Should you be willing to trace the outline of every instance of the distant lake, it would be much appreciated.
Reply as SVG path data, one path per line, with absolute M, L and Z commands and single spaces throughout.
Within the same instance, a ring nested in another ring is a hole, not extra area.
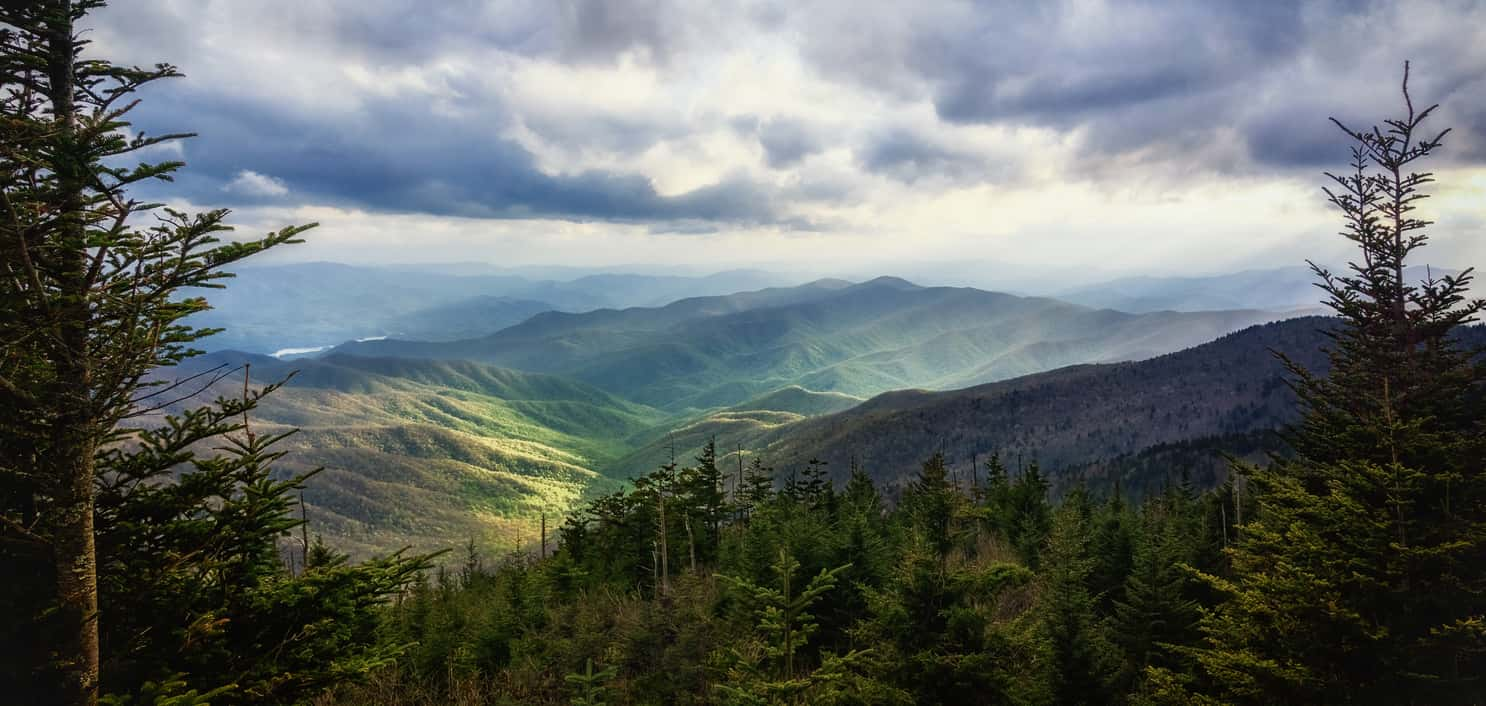
M 271 357 L 278 358 L 312 354 L 327 350 L 334 347 L 334 345 L 320 345 L 322 346 L 304 347 L 293 347 L 280 349 L 270 354 Z M 356 343 L 372 341 L 384 340 L 388 337 L 383 335 L 355 339 Z

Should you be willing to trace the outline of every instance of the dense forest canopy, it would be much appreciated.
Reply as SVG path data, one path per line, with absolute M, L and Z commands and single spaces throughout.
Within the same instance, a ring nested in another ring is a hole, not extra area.
M 1278 358 L 1298 407 L 1278 438 L 1223 417 L 1232 459 L 1220 478 L 1183 473 L 1182 445 L 1158 446 L 1136 466 L 1126 457 L 1083 459 L 1098 485 L 1053 479 L 1033 455 L 976 448 L 967 474 L 926 442 L 911 474 L 882 478 L 848 441 L 846 451 L 777 471 L 763 453 L 729 452 L 709 437 L 695 458 L 675 458 L 588 502 L 510 553 L 494 556 L 472 542 L 461 556 L 392 552 L 358 562 L 310 535 L 302 493 L 318 470 L 280 467 L 296 429 L 254 417 L 292 374 L 227 359 L 175 378 L 156 375 L 199 355 L 201 291 L 228 286 L 226 268 L 263 251 L 295 243 L 311 226 L 291 226 L 251 240 L 229 242 L 226 210 L 194 214 L 132 199 L 131 188 L 172 178 L 181 162 L 132 162 L 179 135 L 140 135 L 128 123 L 138 88 L 177 76 L 174 66 L 124 67 L 92 56 L 78 24 L 101 0 L 48 0 L 0 8 L 0 249 L 0 565 L 3 569 L 0 694 L 32 704 L 925 704 L 1484 704 L 1486 691 L 1486 373 L 1473 324 L 1486 302 L 1470 296 L 1471 270 L 1415 281 L 1406 273 L 1430 226 L 1417 209 L 1433 181 L 1422 162 L 1445 144 L 1411 96 L 1404 64 L 1402 115 L 1367 129 L 1336 123 L 1353 148 L 1325 192 L 1355 253 L 1345 271 L 1311 266 L 1334 319 L 1319 323 L 1321 366 L 1310 351 Z M 477 366 L 328 359 L 305 370 L 335 383 L 387 368 L 471 384 L 481 391 L 564 390 L 573 434 L 626 436 L 667 405 L 690 409 L 709 382 L 695 370 L 669 401 L 659 375 L 641 406 L 562 380 Z M 1109 415 L 1160 410 L 1077 398 L 1142 394 L 1141 367 L 1129 365 L 1053 372 L 993 388 L 996 393 L 1071 379 L 1047 397 Z M 765 389 L 730 390 L 727 414 L 759 413 L 746 400 L 775 398 L 836 411 L 843 400 L 800 392 L 749 398 Z M 540 314 L 517 329 L 568 326 L 573 317 Z M 545 410 L 533 403 L 500 421 L 520 427 Z M 1255 391 L 1254 409 L 1274 404 L 1279 384 Z M 1126 317 L 1074 310 L 1075 322 Z M 1221 390 L 1234 383 L 1197 362 Z M 602 457 L 610 438 L 584 440 Z

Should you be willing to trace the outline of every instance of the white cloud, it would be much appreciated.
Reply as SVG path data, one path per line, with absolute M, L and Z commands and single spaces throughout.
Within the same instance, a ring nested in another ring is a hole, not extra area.
M 250 197 L 282 197 L 289 193 L 288 187 L 281 179 L 249 170 L 240 170 L 235 178 L 223 186 L 223 190 L 238 195 Z
M 1250 12 L 1247 6 L 1143 0 L 1116 11 L 1104 2 L 1054 2 L 1040 8 L 993 0 L 925 0 L 912 8 L 888 2 L 742 0 L 707 4 L 665 0 L 519 0 L 441 5 L 402 0 L 264 0 L 250 4 L 143 0 L 100 13 L 94 40 L 101 55 L 143 64 L 166 59 L 188 76 L 142 98 L 169 104 L 170 128 L 203 133 L 188 145 L 187 175 L 204 174 L 205 189 L 187 193 L 184 179 L 169 196 L 240 206 L 268 200 L 327 222 L 315 241 L 285 256 L 403 260 L 437 251 L 442 257 L 535 263 L 807 261 L 983 258 L 1164 271 L 1292 264 L 1338 247 L 1335 218 L 1320 194 L 1322 168 L 1346 161 L 1326 115 L 1380 119 L 1399 107 L 1395 75 L 1402 57 L 1414 57 L 1416 100 L 1446 102 L 1436 126 L 1454 125 L 1428 215 L 1440 223 L 1431 231 L 1453 264 L 1486 263 L 1481 188 L 1486 170 L 1486 103 L 1480 99 L 1486 43 L 1470 42 L 1450 1 L 1380 2 L 1342 12 L 1323 0 L 1304 1 L 1295 17 Z M 682 208 L 662 201 L 715 186 L 718 206 Z M 1486 3 L 1466 6 L 1470 19 L 1486 18 Z

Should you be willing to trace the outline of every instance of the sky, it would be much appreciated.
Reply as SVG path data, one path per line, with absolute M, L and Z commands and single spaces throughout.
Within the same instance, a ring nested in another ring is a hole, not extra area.
M 560 264 L 599 267 L 644 263 L 719 268 L 798 265 L 891 271 L 910 262 L 1055 267 L 1105 274 L 1198 274 L 1346 259 L 1338 218 L 1324 200 L 1325 170 L 1345 169 L 1349 145 L 1329 116 L 1361 128 L 1402 113 L 1402 63 L 1410 59 L 1415 105 L 1441 104 L 1431 125 L 1454 128 L 1431 167 L 1439 178 L 1425 214 L 1437 221 L 1427 261 L 1455 267 L 1486 262 L 1486 2 L 1014 1 L 719 0 L 119 0 L 89 19 L 90 53 L 124 63 L 172 63 L 186 76 L 146 87 L 132 116 L 136 132 L 198 132 L 146 156 L 187 161 L 178 179 L 146 195 L 193 208 L 229 207 L 245 232 L 316 221 L 307 243 L 264 255 L 270 261 L 327 260 L 357 263 L 484 262 L 500 265 Z

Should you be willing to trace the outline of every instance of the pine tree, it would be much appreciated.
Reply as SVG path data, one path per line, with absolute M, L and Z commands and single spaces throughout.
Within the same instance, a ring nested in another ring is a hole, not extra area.
M 182 319 L 207 307 L 203 298 L 182 296 L 190 288 L 216 286 L 226 266 L 268 248 L 294 241 L 304 227 L 293 227 L 242 243 L 220 244 L 226 210 L 190 215 L 129 198 L 128 188 L 145 181 L 166 180 L 183 165 L 177 162 L 121 164 L 137 151 L 186 135 L 128 136 L 126 119 L 138 88 L 179 73 L 166 63 L 150 68 L 125 67 L 80 55 L 88 44 L 74 28 L 101 0 L 47 0 L 5 4 L 0 10 L 0 81 L 7 87 L 0 99 L 4 128 L 0 144 L 0 242 L 5 243 L 0 292 L 0 394 L 0 470 L 6 478 L 3 513 L 6 536 L 52 555 L 57 625 L 55 656 L 66 704 L 96 704 L 100 677 L 100 625 L 111 619 L 99 601 L 99 573 L 94 504 L 99 455 L 130 437 L 123 424 L 140 409 L 175 394 L 146 380 L 150 368 L 172 365 L 193 352 L 189 343 L 211 332 L 192 328 Z M 150 225 L 134 225 L 142 216 Z
M 1134 521 L 1123 498 L 1120 486 L 1117 481 L 1108 499 L 1094 514 L 1094 524 L 1091 539 L 1091 555 L 1094 561 L 1090 577 L 1090 589 L 1103 613 L 1116 601 L 1122 598 L 1126 578 L 1130 575 L 1134 561 L 1135 539 L 1132 527 Z
M 821 571 L 801 590 L 795 583 L 795 575 L 801 565 L 782 547 L 773 568 L 778 582 L 777 588 L 761 586 L 747 580 L 724 575 L 717 577 L 746 596 L 757 616 L 757 630 L 761 635 L 762 652 L 748 654 L 734 649 L 734 663 L 729 672 L 731 684 L 719 685 L 719 690 L 733 703 L 750 704 L 801 703 L 816 689 L 843 678 L 845 670 L 862 655 L 858 651 L 837 657 L 828 655 L 818 670 L 806 670 L 797 655 L 805 649 L 818 626 L 810 609 L 836 586 L 839 574 L 849 567 L 843 566 Z
M 684 512 L 687 519 L 697 525 L 696 529 L 704 531 L 703 538 L 698 543 L 704 553 L 704 560 L 710 562 L 715 560 L 722 522 L 727 510 L 722 485 L 722 474 L 717 465 L 715 439 L 709 439 L 696 459 L 698 465 L 681 470 L 677 481 L 678 493 L 684 503 Z
M 1426 221 L 1413 214 L 1432 176 L 1411 170 L 1442 144 L 1443 133 L 1426 136 L 1420 126 L 1435 108 L 1416 111 L 1409 97 L 1407 64 L 1403 83 L 1407 115 L 1366 132 L 1342 128 L 1355 142 L 1350 172 L 1332 177 L 1337 189 L 1327 193 L 1347 222 L 1345 234 L 1361 253 L 1347 276 L 1314 267 L 1341 323 L 1332 335 L 1330 377 L 1320 378 L 1298 370 L 1296 386 L 1307 412 L 1291 436 L 1297 457 L 1251 471 L 1250 488 L 1257 496 L 1257 512 L 1231 550 L 1232 579 L 1207 578 L 1231 597 L 1202 622 L 1207 647 L 1195 653 L 1220 696 L 1237 703 L 1324 702 L 1367 704 L 1478 704 L 1486 681 L 1486 434 L 1482 368 L 1452 341 L 1452 332 L 1486 309 L 1486 301 L 1465 299 L 1471 272 L 1409 284 L 1403 272 L 1409 255 L 1427 242 Z
M 1113 640 L 1122 649 L 1123 657 L 1118 683 L 1127 690 L 1139 683 L 1148 667 L 1176 668 L 1180 666 L 1170 649 L 1191 646 L 1196 636 L 1198 604 L 1187 596 L 1190 578 L 1180 567 L 1189 562 L 1186 539 L 1182 534 L 1182 525 L 1156 512 L 1148 512 L 1134 551 L 1132 568 L 1124 584 L 1123 596 L 1113 603 Z
M 923 542 L 942 567 L 956 542 L 955 523 L 962 510 L 963 497 L 949 481 L 943 455 L 937 452 L 923 464 L 919 473 L 906 490 L 902 502 L 915 536 L 919 541 Z
M 774 494 L 774 469 L 764 465 L 762 458 L 756 455 L 750 459 L 744 483 L 743 498 L 747 508 L 745 515 L 751 515 L 753 510 L 768 500 Z
M 592 659 L 587 659 L 584 672 L 565 675 L 565 681 L 572 686 L 575 693 L 571 701 L 572 706 L 606 706 L 607 682 L 617 674 L 617 668 L 612 666 L 598 672 L 594 672 Z
M 1043 583 L 1038 612 L 1041 618 L 1040 630 L 1047 652 L 1045 682 L 1052 703 L 1061 706 L 1111 703 L 1111 695 L 1108 688 L 1113 676 L 1112 651 L 1095 613 L 1094 600 L 1088 591 L 1087 584 L 1094 562 L 1089 556 L 1087 519 L 1082 509 L 1065 501 L 1058 511 L 1049 539 L 1041 577 Z

